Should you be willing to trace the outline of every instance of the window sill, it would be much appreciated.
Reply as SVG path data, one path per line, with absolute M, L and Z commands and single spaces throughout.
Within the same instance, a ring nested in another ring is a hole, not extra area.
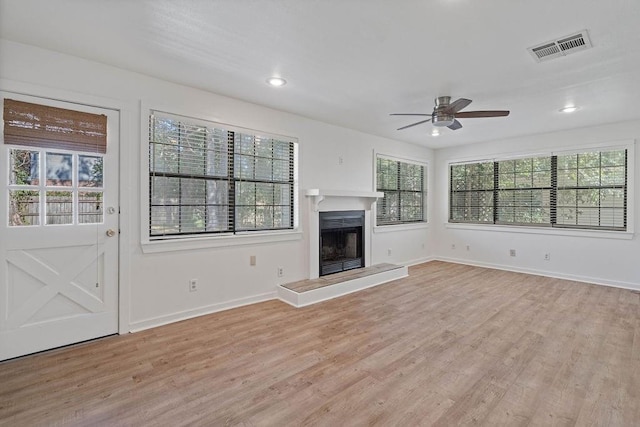
M 372 229 L 374 233 L 387 233 L 401 231 L 406 231 L 426 229 L 428 228 L 428 222 L 421 222 L 419 223 L 405 224 L 401 224 L 381 226 L 376 226 Z
M 445 223 L 445 228 L 482 231 L 499 232 L 550 235 L 581 237 L 627 240 L 633 239 L 634 233 L 630 231 L 587 230 L 579 229 L 530 227 L 524 226 L 494 225 L 454 223 Z
M 302 239 L 302 230 L 293 230 L 291 231 L 245 233 L 232 235 L 224 235 L 197 237 L 193 237 L 175 238 L 163 240 L 148 240 L 141 243 L 143 253 L 156 253 L 213 248 L 252 245 L 264 244 L 298 240 Z

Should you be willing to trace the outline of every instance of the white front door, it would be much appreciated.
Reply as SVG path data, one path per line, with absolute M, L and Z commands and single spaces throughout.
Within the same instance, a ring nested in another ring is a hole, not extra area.
M 116 111 L 0 92 L 2 104 L 5 98 L 107 116 L 107 149 L 105 155 L 101 153 L 5 144 L 0 131 L 0 309 L 0 360 L 11 358 L 116 333 L 118 329 L 118 181 L 119 115 Z

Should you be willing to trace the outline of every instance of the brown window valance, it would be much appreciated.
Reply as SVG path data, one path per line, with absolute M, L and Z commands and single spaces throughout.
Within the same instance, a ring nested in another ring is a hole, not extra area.
M 107 131 L 107 119 L 106 115 L 95 114 L 8 99 L 4 99 L 4 143 L 8 144 L 32 146 L 80 151 L 106 153 Z

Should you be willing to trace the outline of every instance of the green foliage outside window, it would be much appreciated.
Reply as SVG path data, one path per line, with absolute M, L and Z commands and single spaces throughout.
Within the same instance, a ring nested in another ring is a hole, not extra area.
M 426 200 L 425 181 L 425 167 L 422 165 L 395 160 L 382 157 L 377 157 L 376 170 L 377 191 L 384 192 L 384 197 L 377 200 L 377 211 L 376 220 L 377 225 L 387 225 L 420 222 L 425 220 L 425 204 Z
M 294 146 L 292 142 L 252 134 L 231 131 L 216 124 L 153 114 L 150 119 L 149 167 L 150 179 L 150 236 L 284 229 L 293 228 Z
M 462 164 L 450 165 L 450 222 L 456 222 L 584 228 L 626 230 L 627 152 L 623 149 L 606 151 L 591 151 L 562 155 L 539 156 L 526 158 Z

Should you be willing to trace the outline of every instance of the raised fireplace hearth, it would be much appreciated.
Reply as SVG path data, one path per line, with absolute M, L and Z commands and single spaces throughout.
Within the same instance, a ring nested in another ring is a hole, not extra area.
M 329 211 L 319 213 L 320 241 L 319 256 L 319 275 L 322 276 L 358 268 L 365 267 L 364 250 L 364 236 L 363 231 L 365 223 L 365 211 Z

